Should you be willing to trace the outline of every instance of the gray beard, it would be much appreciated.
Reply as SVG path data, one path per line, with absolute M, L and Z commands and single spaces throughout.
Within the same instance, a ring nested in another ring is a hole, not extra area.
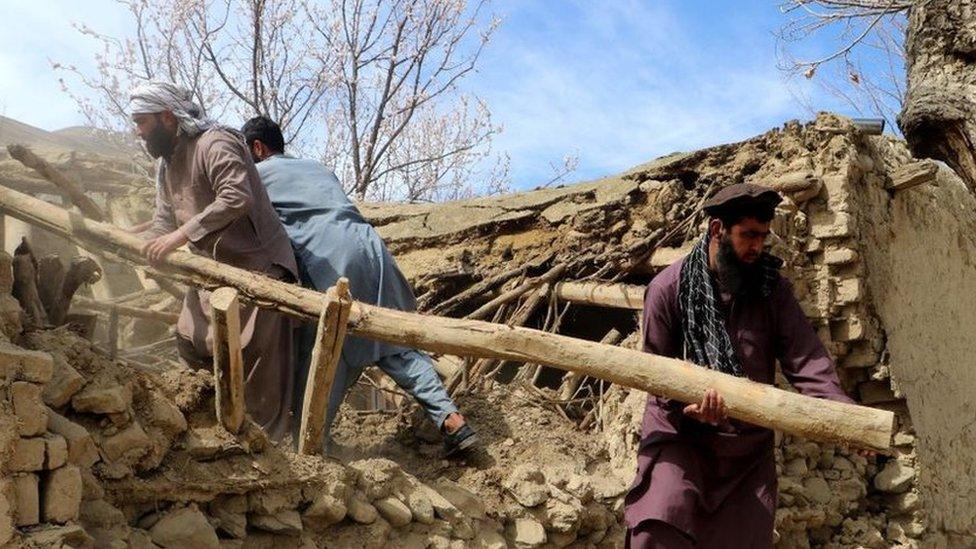
M 723 236 L 720 240 L 716 260 L 718 278 L 722 288 L 731 294 L 736 296 L 758 291 L 761 281 L 758 269 L 755 264 L 751 265 L 743 262 L 738 258 L 729 236 Z

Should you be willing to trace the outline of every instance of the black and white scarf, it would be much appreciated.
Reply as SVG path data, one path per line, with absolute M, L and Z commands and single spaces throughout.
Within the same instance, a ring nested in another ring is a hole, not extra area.
M 743 377 L 744 373 L 725 326 L 724 317 L 716 296 L 709 267 L 709 234 L 706 232 L 683 263 L 680 274 L 679 287 L 679 300 L 685 356 L 696 364 L 728 374 Z M 770 296 L 778 280 L 778 271 L 782 264 L 782 260 L 764 252 L 758 260 L 762 279 L 759 290 L 763 298 Z

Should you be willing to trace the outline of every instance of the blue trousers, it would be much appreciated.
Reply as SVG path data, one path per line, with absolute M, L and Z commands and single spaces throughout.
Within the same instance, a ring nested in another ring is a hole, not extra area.
M 439 427 L 449 415 L 458 411 L 435 370 L 432 359 L 423 352 L 413 349 L 406 349 L 401 352 L 379 358 L 376 364 L 382 371 L 392 378 L 397 385 L 415 399 L 422 407 L 433 422 Z M 328 443 L 330 430 L 346 393 L 356 382 L 362 374 L 367 364 L 349 364 L 343 355 L 339 360 L 329 398 L 324 440 Z M 311 353 L 315 338 L 316 326 L 304 326 L 298 330 L 297 338 L 295 404 L 295 417 L 300 418 Z M 296 433 L 300 422 L 296 420 L 294 429 Z

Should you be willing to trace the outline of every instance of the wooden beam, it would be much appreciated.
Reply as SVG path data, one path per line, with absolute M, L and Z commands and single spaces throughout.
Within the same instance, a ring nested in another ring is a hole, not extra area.
M 231 433 L 237 433 L 243 422 L 245 413 L 243 360 L 240 338 L 241 333 L 238 291 L 231 287 L 222 287 L 212 292 L 210 296 L 213 330 L 213 359 L 216 414 L 222 425 Z
M 26 177 L 14 177 L 3 174 L 0 178 L 0 184 L 21 192 L 29 194 L 40 194 L 56 196 L 67 196 L 67 192 L 47 180 L 37 179 Z M 90 192 L 117 195 L 123 195 L 139 187 L 120 184 L 86 181 L 84 186 L 86 191 Z
M 174 324 L 177 322 L 179 315 L 175 313 L 154 310 L 150 308 L 141 308 L 101 301 L 96 300 L 82 296 L 75 296 L 73 300 L 73 305 L 82 310 L 106 312 L 110 313 L 114 309 L 120 316 L 152 320 L 169 324 Z
M 567 372 L 562 379 L 559 391 L 559 399 L 563 401 L 568 401 L 574 397 L 585 376 L 583 376 L 576 372 Z M 600 341 L 601 344 L 608 345 L 616 345 L 623 339 L 623 335 L 615 328 L 611 328 Z
M 723 395 L 730 417 L 825 442 L 843 443 L 889 453 L 895 414 L 883 410 L 813 398 L 693 365 L 683 361 L 526 328 L 499 325 L 481 321 L 438 317 L 400 311 L 354 302 L 349 313 L 349 331 L 355 335 L 438 353 L 539 363 L 685 402 L 696 402 L 707 389 L 713 388 Z M 153 267 L 162 274 L 207 289 L 232 285 L 246 298 L 265 307 L 308 320 L 317 321 L 323 310 L 322 294 L 177 249 Z M 10 189 L 0 188 L 0 211 L 70 239 L 79 244 L 140 265 L 148 264 L 139 252 L 144 241 L 117 228 L 94 221 Z
M 580 281 L 569 281 L 556 284 L 555 289 L 556 296 L 561 300 L 590 305 L 638 310 L 643 308 L 645 286 L 611 283 Z
M 115 359 L 118 355 L 119 329 L 119 319 L 118 306 L 112 306 L 109 313 L 108 338 L 108 345 L 109 355 L 111 359 Z
M 892 191 L 897 191 L 906 190 L 927 183 L 935 181 L 938 170 L 938 165 L 933 161 L 928 159 L 906 164 L 897 168 L 890 173 L 886 188 Z
M 298 451 L 302 454 L 315 454 L 321 452 L 324 427 L 327 423 L 328 404 L 338 362 L 341 356 L 352 300 L 346 278 L 340 278 L 335 286 L 327 291 L 319 321 L 317 334 L 311 358 L 310 367 L 306 383 L 302 411 Z
M 85 193 L 81 185 L 76 181 L 55 168 L 35 154 L 29 149 L 21 145 L 11 144 L 6 147 L 11 156 L 29 168 L 33 169 L 45 178 L 53 183 L 64 192 L 74 205 L 78 207 L 85 216 L 96 221 L 103 221 L 107 218 L 99 206 L 89 197 Z

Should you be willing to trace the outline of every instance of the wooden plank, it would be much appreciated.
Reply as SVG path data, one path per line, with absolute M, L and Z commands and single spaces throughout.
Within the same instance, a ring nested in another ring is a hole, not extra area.
M 938 166 L 933 160 L 922 160 L 900 166 L 891 172 L 886 186 L 889 190 L 896 191 L 906 190 L 927 183 L 934 182 L 936 178 L 938 170 Z
M 329 289 L 323 302 L 315 344 L 313 349 L 303 402 L 299 439 L 299 454 L 316 454 L 322 450 L 324 427 L 327 423 L 328 403 L 338 362 L 340 358 L 345 337 L 347 323 L 352 303 L 347 278 L 340 278 L 335 286 Z
M 560 299 L 571 302 L 597 306 L 638 310 L 643 308 L 645 286 L 616 283 L 610 283 L 583 281 L 569 281 L 556 284 L 555 289 L 556 296 Z
M 684 361 L 520 327 L 514 327 L 479 321 L 439 317 L 399 311 L 353 302 L 349 315 L 350 334 L 437 353 L 538 363 L 597 378 L 683 402 L 697 402 L 707 389 L 713 388 L 723 395 L 730 417 L 823 442 L 843 443 L 890 453 L 895 415 L 889 411 L 813 398 L 693 365 Z M 322 294 L 177 249 L 152 269 L 182 282 L 208 289 L 232 284 L 246 298 L 268 308 L 315 322 L 323 311 Z M 0 187 L 0 210 L 94 250 L 141 265 L 148 265 L 140 250 L 144 241 L 115 227 L 85 219 L 79 215 L 12 190 Z
M 213 328 L 215 404 L 217 417 L 225 428 L 232 433 L 238 432 L 245 415 L 243 362 L 240 338 L 240 318 L 238 294 L 237 290 L 231 287 L 222 287 L 211 293 L 210 301 Z

